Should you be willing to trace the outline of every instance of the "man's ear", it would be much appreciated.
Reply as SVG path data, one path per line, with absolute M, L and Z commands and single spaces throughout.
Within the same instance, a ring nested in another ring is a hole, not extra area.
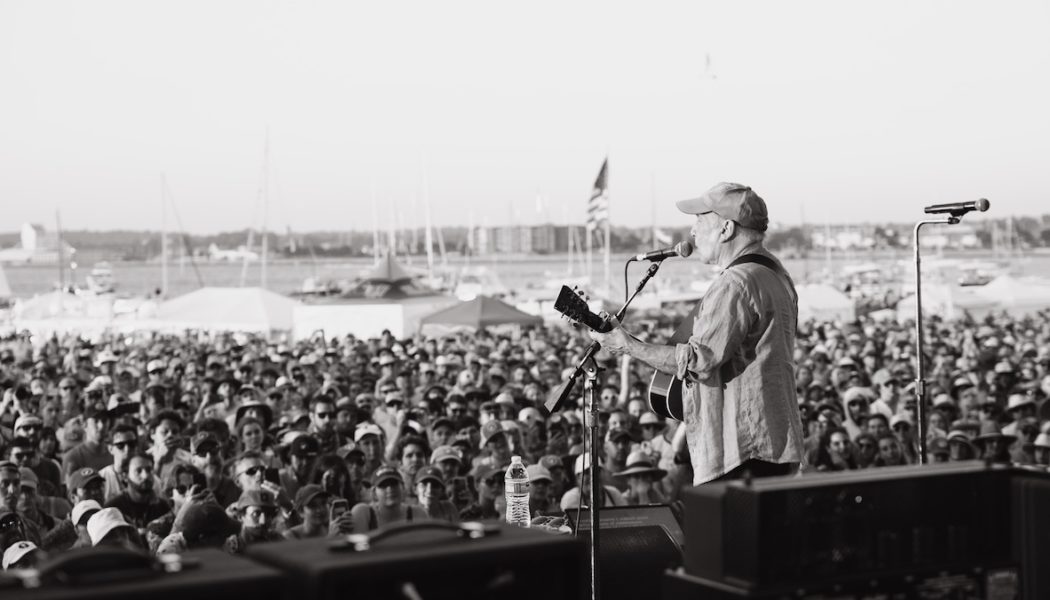
M 737 232 L 737 223 L 731 220 L 727 220 L 723 223 L 720 238 L 722 241 L 728 241 L 734 238 Z

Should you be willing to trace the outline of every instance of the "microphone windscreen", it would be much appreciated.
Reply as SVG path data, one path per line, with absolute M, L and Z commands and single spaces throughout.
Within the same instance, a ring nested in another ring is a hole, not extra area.
M 693 246 L 689 241 L 679 242 L 676 246 L 676 250 L 679 255 L 684 258 L 690 256 L 693 250 Z
M 986 199 L 982 198 L 977 201 L 975 205 L 977 210 L 983 212 L 988 210 L 990 206 L 990 202 Z

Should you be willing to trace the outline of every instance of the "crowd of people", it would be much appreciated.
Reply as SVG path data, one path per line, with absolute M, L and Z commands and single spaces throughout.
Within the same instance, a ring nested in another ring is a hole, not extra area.
M 537 523 L 557 529 L 566 512 L 589 504 L 589 475 L 595 470 L 604 488 L 602 505 L 673 503 L 693 478 L 681 428 L 647 410 L 648 367 L 636 361 L 599 354 L 602 462 L 594 469 L 583 453 L 584 414 L 582 388 L 574 390 L 565 409 L 550 415 L 542 408 L 548 394 L 562 383 L 589 341 L 582 333 L 563 326 L 428 338 L 316 339 L 287 343 L 239 334 L 36 339 L 26 335 L 0 341 L 0 545 L 5 569 L 31 566 L 46 556 L 83 546 L 118 545 L 158 554 L 215 546 L 237 554 L 254 543 L 368 532 L 391 523 L 429 519 L 452 521 L 504 518 L 504 472 L 515 455 L 526 463 L 531 483 L 530 509 Z M 928 461 L 983 459 L 1045 469 L 1050 462 L 1050 315 L 1025 319 L 991 318 L 983 322 L 928 322 Z M 918 463 L 914 336 L 909 326 L 863 320 L 851 324 L 801 323 L 795 347 L 797 402 L 807 437 L 806 473 Z M 672 327 L 654 322 L 641 335 L 652 342 L 668 339 Z

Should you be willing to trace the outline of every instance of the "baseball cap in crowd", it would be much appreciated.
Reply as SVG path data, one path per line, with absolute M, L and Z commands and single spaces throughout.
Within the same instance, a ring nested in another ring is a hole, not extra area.
M 856 386 L 848 389 L 846 391 L 843 395 L 843 402 L 847 405 L 854 401 L 861 400 L 869 404 L 877 397 L 870 388 Z
M 948 455 L 949 453 L 948 440 L 945 438 L 937 437 L 929 441 L 928 452 L 932 455 Z
M 624 429 L 612 429 L 607 432 L 606 437 L 606 442 L 616 442 L 625 439 L 630 441 L 631 437 L 628 431 Z
M 417 470 L 414 479 L 414 484 L 418 484 L 425 481 L 434 481 L 443 486 L 445 485 L 444 478 L 442 472 L 438 467 L 432 466 L 425 466 Z
M 268 490 L 262 489 L 255 489 L 253 490 L 247 490 L 243 492 L 237 502 L 237 507 L 241 509 L 253 506 L 276 509 L 277 505 L 276 498 L 273 493 Z
M 291 381 L 287 376 L 281 376 L 276 379 L 275 384 L 275 388 L 281 388 L 293 385 Z
M 132 528 L 130 524 L 126 522 L 123 515 L 120 510 L 114 507 L 108 507 L 100 510 L 91 516 L 87 522 L 87 528 L 90 540 L 93 546 L 98 545 L 101 540 L 113 530 L 123 527 Z
M 191 452 L 195 454 L 200 450 L 204 450 L 210 447 L 213 448 L 219 448 L 221 445 L 217 436 L 213 433 L 209 431 L 201 431 L 194 435 L 191 441 Z
M 291 443 L 289 452 L 292 456 L 305 457 L 316 456 L 320 451 L 320 443 L 317 438 L 308 434 L 297 436 Z
M 489 481 L 494 477 L 502 474 L 503 470 L 500 468 L 494 465 L 486 463 L 482 463 L 474 468 L 471 472 L 476 481 Z
M 75 525 L 84 525 L 83 521 L 89 518 L 102 508 L 100 504 L 94 500 L 89 499 L 78 502 L 73 508 L 71 512 L 71 522 Z
M 85 467 L 80 469 L 76 470 L 69 474 L 68 479 L 68 486 L 71 491 L 84 488 L 93 481 L 103 480 L 102 476 L 94 469 L 89 467 Z
M 941 393 L 936 396 L 933 401 L 933 407 L 936 408 L 946 407 L 948 406 L 955 407 L 955 403 L 951 396 L 946 393 Z
M 682 213 L 698 215 L 712 212 L 725 219 L 735 221 L 741 226 L 759 231 L 765 231 L 768 226 L 768 214 L 765 201 L 749 187 L 741 184 L 722 182 L 707 190 L 700 198 L 681 200 L 675 204 Z
M 511 393 L 507 392 L 502 392 L 496 396 L 494 400 L 495 403 L 501 405 L 506 405 L 512 407 L 516 407 L 514 397 Z
M 38 490 L 39 481 L 38 476 L 30 469 L 25 467 L 19 468 L 20 476 L 20 486 L 24 488 L 30 488 L 34 490 Z
M 1050 434 L 1046 433 L 1040 433 L 1035 439 L 1034 446 L 1039 447 L 1046 448 L 1050 448 Z
M 399 482 L 403 482 L 400 472 L 395 468 L 388 466 L 383 466 L 376 470 L 373 476 L 373 486 L 377 487 L 387 481 L 395 480 Z
M 455 429 L 455 424 L 450 418 L 446 417 L 439 417 L 430 424 L 430 428 L 432 431 L 438 428 L 443 426 Z
M 502 435 L 506 436 L 502 425 L 499 421 L 491 420 L 481 427 L 480 434 L 480 444 L 483 448 L 490 441 L 497 436 Z
M 994 372 L 997 374 L 1011 374 L 1015 372 L 1013 365 L 1007 361 L 1001 361 L 996 363 L 994 367 Z
M 152 374 L 159 371 L 163 371 L 166 367 L 165 363 L 160 360 L 156 359 L 148 362 L 146 370 L 148 374 Z
M 431 464 L 435 465 L 446 460 L 453 460 L 462 465 L 462 454 L 451 445 L 443 445 L 434 449 L 431 458 Z
M 297 510 L 310 503 L 315 498 L 319 496 L 327 496 L 328 494 L 320 485 L 314 484 L 308 484 L 299 489 L 295 497 L 294 506 Z
M 574 474 L 578 476 L 584 473 L 585 470 L 589 470 L 591 466 L 591 462 L 589 454 L 581 454 L 577 456 L 574 465 Z M 600 469 L 604 468 L 603 462 L 599 459 L 598 468 Z
M 42 419 L 38 416 L 31 414 L 22 414 L 16 421 L 14 427 L 15 430 L 23 427 L 32 426 L 41 427 L 43 423 Z
M 215 502 L 194 503 L 187 507 L 182 517 L 182 534 L 187 543 L 192 545 L 204 538 L 210 536 L 216 536 L 222 539 L 237 532 L 239 527 L 236 522 L 228 516 L 223 508 Z
M 549 473 L 557 469 L 564 469 L 564 464 L 559 456 L 553 455 L 545 455 L 540 459 L 539 464 L 549 471 Z
M 552 477 L 550 471 L 541 464 L 534 464 L 526 467 L 530 482 L 545 481 L 552 482 Z
M 356 427 L 354 437 L 354 442 L 358 443 L 366 437 L 370 435 L 374 435 L 382 439 L 383 435 L 382 429 L 378 425 L 371 423 L 362 423 Z
M 29 553 L 37 550 L 37 546 L 32 542 L 23 540 L 16 542 L 9 547 L 3 552 L 2 566 L 4 570 L 8 570 L 12 566 L 24 558 Z

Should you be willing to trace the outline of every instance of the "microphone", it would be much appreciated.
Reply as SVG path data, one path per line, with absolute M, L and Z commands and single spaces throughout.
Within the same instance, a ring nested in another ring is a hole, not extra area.
M 925 213 L 930 214 L 941 214 L 946 213 L 956 217 L 960 217 L 965 214 L 972 211 L 978 211 L 983 212 L 988 210 L 990 204 L 987 199 L 982 198 L 975 201 L 940 204 L 925 207 Z
M 661 261 L 668 258 L 675 257 L 686 257 L 690 256 L 693 250 L 692 244 L 686 241 L 682 241 L 672 247 L 660 249 L 641 254 L 636 255 L 630 258 L 628 262 L 633 261 Z

